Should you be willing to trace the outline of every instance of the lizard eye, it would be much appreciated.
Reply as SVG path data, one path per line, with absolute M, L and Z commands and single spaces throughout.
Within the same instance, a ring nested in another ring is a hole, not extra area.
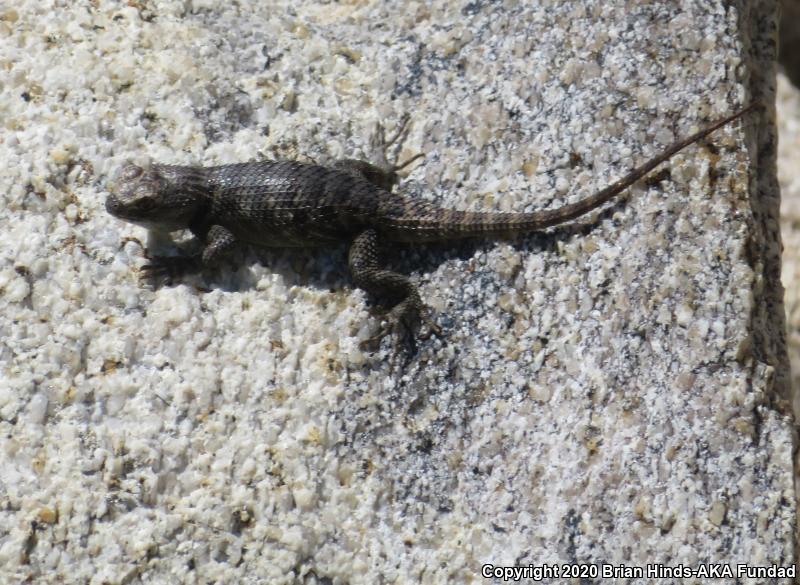
M 142 167 L 133 164 L 125 165 L 120 174 L 120 179 L 124 181 L 129 181 L 141 175 L 143 171 Z

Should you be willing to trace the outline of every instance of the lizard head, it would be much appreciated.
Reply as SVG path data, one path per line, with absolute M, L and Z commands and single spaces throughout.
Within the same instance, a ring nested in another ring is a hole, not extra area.
M 202 198 L 189 187 L 192 182 L 185 180 L 185 167 L 175 167 L 160 165 L 153 165 L 148 168 L 128 163 L 118 174 L 114 185 L 106 201 L 106 210 L 114 216 L 150 229 L 173 231 L 187 228 L 190 222 L 202 204 Z

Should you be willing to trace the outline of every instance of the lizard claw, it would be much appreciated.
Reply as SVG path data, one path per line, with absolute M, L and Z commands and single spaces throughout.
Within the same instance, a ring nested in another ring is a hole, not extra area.
M 428 315 L 423 314 L 420 317 L 422 321 L 428 330 L 418 335 L 421 340 L 425 340 L 430 339 L 431 336 L 435 334 L 437 337 L 442 338 L 443 334 L 442 328 Z
M 379 124 L 379 130 L 377 138 L 380 142 L 379 146 L 386 149 L 394 144 L 407 130 L 410 119 L 410 115 L 406 112 L 401 118 L 397 126 L 397 129 L 395 133 L 390 139 L 386 140 L 385 135 L 385 129 L 382 124 Z
M 384 337 L 392 333 L 392 329 L 389 325 L 384 323 L 376 334 L 359 343 L 359 348 L 363 351 L 376 351 Z
M 420 158 L 422 158 L 426 155 L 423 153 L 417 153 L 405 161 L 401 163 L 396 164 L 391 167 L 391 171 L 395 174 L 399 171 L 410 165 L 412 163 Z

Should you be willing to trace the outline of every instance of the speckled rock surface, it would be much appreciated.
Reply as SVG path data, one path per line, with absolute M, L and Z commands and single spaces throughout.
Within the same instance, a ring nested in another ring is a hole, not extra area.
M 235 2 L 44 2 L 29 0 L 0 12 L 0 154 L 5 166 L 0 181 L 0 581 L 41 583 L 483 583 L 482 567 L 564 564 L 688 567 L 725 563 L 786 567 L 795 561 L 794 447 L 780 297 L 773 126 L 771 111 L 726 129 L 671 161 L 658 181 L 641 182 L 624 201 L 577 225 L 520 241 L 403 251 L 390 257 L 394 266 L 415 274 L 448 339 L 423 342 L 403 372 L 391 371 L 388 352 L 362 354 L 358 343 L 377 328 L 361 292 L 350 288 L 343 250 L 242 252 L 233 266 L 154 291 L 139 286 L 135 269 L 144 263 L 143 243 L 162 253 L 174 244 L 108 216 L 102 207 L 112 172 L 125 160 L 147 156 L 162 162 L 211 164 L 277 157 L 369 156 L 369 135 L 377 119 L 391 128 L 408 112 L 413 125 L 400 157 L 426 152 L 401 187 L 451 207 L 523 211 L 574 201 L 614 179 L 673 140 L 757 97 L 773 104 L 775 3 L 699 1 L 645 5 L 627 2 Z
M 786 76 L 779 74 L 777 88 L 777 125 L 780 138 L 778 148 L 778 174 L 782 198 L 781 209 L 781 234 L 784 247 L 782 273 L 782 280 L 785 287 L 785 303 L 788 335 L 787 344 L 791 367 L 792 377 L 791 381 L 793 410 L 796 418 L 800 415 L 800 285 L 800 216 L 800 168 L 797 163 L 800 150 L 800 89 L 790 83 Z M 800 482 L 800 475 L 797 475 L 796 483 Z
M 786 288 L 785 301 L 788 331 L 788 350 L 792 368 L 792 387 L 794 391 L 794 410 L 796 415 L 800 415 L 800 397 L 798 393 L 800 386 L 800 289 L 798 285 L 800 281 L 800 214 L 800 165 L 798 165 L 798 154 L 800 150 L 800 89 L 792 85 L 786 76 L 778 75 L 777 98 L 777 122 L 780 139 L 778 145 L 778 174 L 782 196 L 781 211 L 781 229 L 784 246 L 782 280 Z

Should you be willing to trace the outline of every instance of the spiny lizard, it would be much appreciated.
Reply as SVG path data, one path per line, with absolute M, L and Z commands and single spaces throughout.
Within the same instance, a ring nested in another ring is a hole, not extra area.
M 604 204 L 681 150 L 757 107 L 757 102 L 677 142 L 610 185 L 585 199 L 555 209 L 523 213 L 475 212 L 441 208 L 423 200 L 405 197 L 391 191 L 399 180 L 397 172 L 418 157 L 399 165 L 377 165 L 349 158 L 326 166 L 295 161 L 264 161 L 209 167 L 160 165 L 124 167 L 106 203 L 107 211 L 118 218 L 153 229 L 171 232 L 188 228 L 204 245 L 200 255 L 156 258 L 142 268 L 149 279 L 170 278 L 217 263 L 240 242 L 269 247 L 317 246 L 344 243 L 349 244 L 349 268 L 356 286 L 391 304 L 382 329 L 364 345 L 371 345 L 403 325 L 406 331 L 422 320 L 432 333 L 442 334 L 420 298 L 417 288 L 407 276 L 381 267 L 378 244 L 432 242 L 474 238 L 506 238 L 551 227 L 572 220 Z M 390 145 L 403 131 L 402 125 Z

